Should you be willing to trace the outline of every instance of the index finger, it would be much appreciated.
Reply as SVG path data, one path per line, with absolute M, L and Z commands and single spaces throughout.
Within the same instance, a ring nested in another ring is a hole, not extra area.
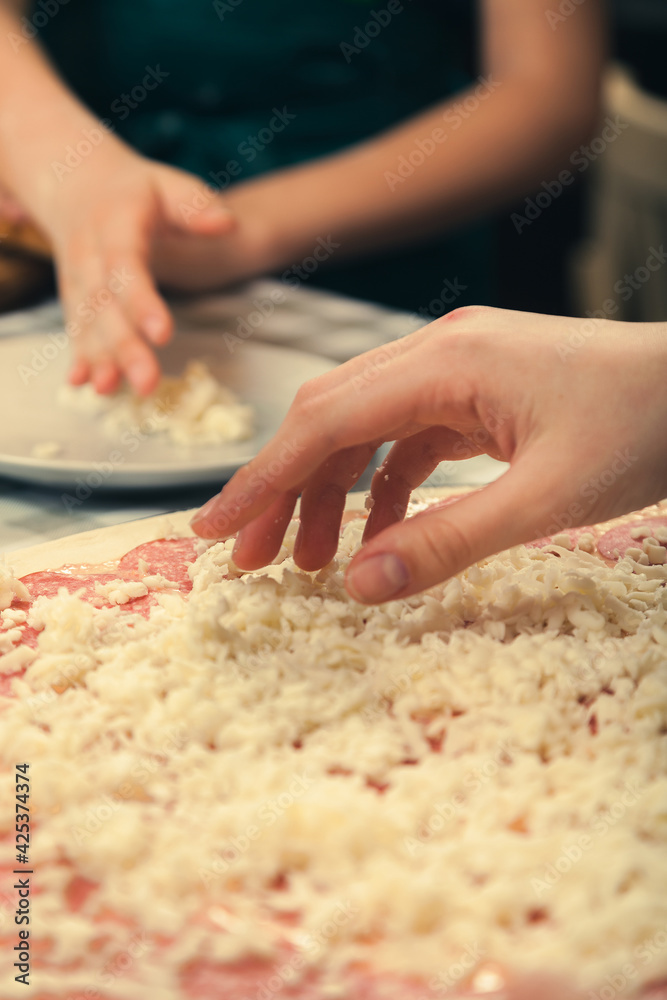
M 281 494 L 300 489 L 333 454 L 353 446 L 403 437 L 420 429 L 424 399 L 432 395 L 423 387 L 426 381 L 438 379 L 438 373 L 420 360 L 420 347 L 426 343 L 422 330 L 406 338 L 353 359 L 333 371 L 304 384 L 299 391 L 283 423 L 275 436 L 252 461 L 238 471 L 220 493 L 206 504 L 193 518 L 192 527 L 199 536 L 210 538 L 228 537 L 266 510 Z

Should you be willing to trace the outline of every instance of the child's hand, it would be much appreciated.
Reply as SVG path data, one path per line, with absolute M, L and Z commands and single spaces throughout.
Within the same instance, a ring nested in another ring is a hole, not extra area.
M 28 215 L 22 206 L 5 186 L 0 183 L 0 220 L 10 224 L 14 224 L 26 221 L 28 219 Z
M 70 330 L 74 359 L 69 381 L 78 385 L 90 380 L 99 393 L 113 392 L 124 374 L 137 393 L 146 394 L 153 390 L 161 373 L 153 347 L 165 344 L 171 336 L 172 321 L 168 310 L 155 285 L 150 264 L 153 241 L 158 235 L 179 230 L 204 236 L 219 236 L 234 227 L 233 214 L 196 176 L 140 157 L 113 137 L 107 135 L 86 161 L 65 176 L 53 200 L 45 225 L 54 247 L 61 298 Z

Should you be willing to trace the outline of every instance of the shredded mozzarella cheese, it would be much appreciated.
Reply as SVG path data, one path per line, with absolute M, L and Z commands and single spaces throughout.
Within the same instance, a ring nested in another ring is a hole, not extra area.
M 115 438 L 123 431 L 140 429 L 143 434 L 165 433 L 173 443 L 180 445 L 212 445 L 248 439 L 254 434 L 254 412 L 252 407 L 241 403 L 230 389 L 219 382 L 203 361 L 193 360 L 188 363 L 182 377 L 164 376 L 155 391 L 147 397 L 138 397 L 126 387 L 112 396 L 100 396 L 89 384 L 79 387 L 61 386 L 57 396 L 59 405 L 76 412 L 102 417 L 104 430 L 110 437 Z
M 304 959 L 294 982 L 315 964 L 331 976 L 352 962 L 442 983 L 464 953 L 505 962 L 520 970 L 574 970 L 582 987 L 594 988 L 637 957 L 644 942 L 667 925 L 667 747 L 667 567 L 626 558 L 611 566 L 579 548 L 514 549 L 482 562 L 425 595 L 369 608 L 355 603 L 344 592 L 343 571 L 360 542 L 362 522 L 346 525 L 336 561 L 315 575 L 298 570 L 292 558 L 293 528 L 269 570 L 243 574 L 231 562 L 232 540 L 207 547 L 191 568 L 192 594 L 163 593 L 149 620 L 113 608 L 95 609 L 68 593 L 35 602 L 29 619 L 43 625 L 36 656 L 1 707 L 0 751 L 3 761 L 32 761 L 32 808 L 40 826 L 31 852 L 43 892 L 34 898 L 35 926 L 51 934 L 58 987 L 74 990 L 125 945 L 129 926 L 176 940 L 167 950 L 149 948 L 135 959 L 131 974 L 165 1000 L 178 1000 L 181 965 L 195 955 L 226 963 L 250 955 L 272 959 L 287 940 Z M 72 871 L 100 886 L 78 913 L 68 912 L 65 898 Z M 640 973 L 653 980 L 667 972 L 664 948 Z M 101 940 L 95 913 L 117 913 Z M 115 580 L 98 591 L 113 599 Z M 282 916 L 299 914 L 297 929 Z M 86 955 L 83 969 L 66 965 Z

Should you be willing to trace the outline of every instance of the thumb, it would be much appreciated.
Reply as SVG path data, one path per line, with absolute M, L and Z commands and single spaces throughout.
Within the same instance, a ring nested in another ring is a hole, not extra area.
M 225 204 L 220 194 L 193 175 L 171 169 L 161 171 L 158 183 L 158 190 L 163 216 L 171 226 L 181 231 L 201 235 L 222 235 L 232 230 L 236 224 L 235 216 Z
M 544 526 L 563 510 L 567 510 L 567 500 L 559 500 L 558 483 L 568 479 L 555 473 L 552 461 L 542 463 L 539 469 L 527 454 L 498 480 L 458 502 L 439 508 L 437 504 L 427 510 L 390 527 L 372 538 L 351 562 L 346 575 L 346 586 L 351 596 L 362 603 L 370 604 L 410 596 L 450 578 L 480 559 L 545 534 Z

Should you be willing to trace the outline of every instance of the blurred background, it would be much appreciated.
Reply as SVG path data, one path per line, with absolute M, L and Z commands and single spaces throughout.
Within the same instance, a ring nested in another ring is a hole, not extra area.
M 628 298 L 624 275 L 644 266 L 649 247 L 657 240 L 667 242 L 667 13 L 666 0 L 609 0 L 610 38 L 610 62 L 605 85 L 606 112 L 629 126 L 585 172 L 575 167 L 575 181 L 539 219 L 518 233 L 510 218 L 513 212 L 525 214 L 525 199 L 495 219 L 499 306 L 566 315 L 580 315 L 602 309 L 607 298 L 619 304 L 618 319 L 655 321 L 667 319 L 667 272 L 660 271 Z
M 475 270 L 475 252 L 462 257 L 457 279 L 470 290 L 456 299 L 457 306 L 473 300 L 509 308 L 569 315 L 601 315 L 628 320 L 664 320 L 667 316 L 667 269 L 658 266 L 661 243 L 667 239 L 667 0 L 608 0 L 610 27 L 610 60 L 605 79 L 605 106 L 602 117 L 621 123 L 621 130 L 599 156 L 600 140 L 593 137 L 585 150 L 573 151 L 571 184 L 558 192 L 557 178 L 547 178 L 540 188 L 484 221 L 484 255 L 490 255 L 490 281 L 482 284 Z M 54 294 L 55 287 L 48 246 L 28 226 L 3 223 L 0 210 L 0 312 L 36 303 Z M 479 32 L 477 4 L 464 2 L 448 7 L 447 18 L 456 20 L 459 69 L 472 78 L 479 74 L 477 51 Z M 72 45 L 67 7 L 41 35 L 56 54 L 63 45 Z M 349 286 L 335 269 L 321 271 L 310 284 L 349 293 Z M 394 301 L 380 293 L 363 297 L 416 310 L 418 302 Z M 478 223 L 456 234 L 457 238 L 477 240 Z M 420 267 L 420 249 L 414 252 L 415 269 Z M 432 281 L 433 297 L 441 287 Z M 647 261 L 654 249 L 659 255 Z M 353 265 L 363 271 L 365 263 Z
M 570 152 L 567 185 L 558 169 L 511 205 L 417 248 L 377 254 L 374 260 L 320 268 L 297 288 L 279 286 L 281 304 L 262 325 L 257 338 L 339 361 L 407 333 L 457 305 L 478 303 L 553 314 L 667 322 L 667 0 L 608 0 L 609 58 L 604 77 L 604 107 L 589 140 Z M 288 23 L 278 2 L 257 3 L 267 16 L 259 42 L 254 33 L 257 5 L 231 6 L 229 46 L 238 61 L 230 69 L 218 55 L 219 35 L 208 29 L 196 36 L 197 19 L 222 31 L 207 1 L 143 0 L 135 5 L 128 0 L 62 0 L 56 17 L 40 16 L 39 38 L 69 84 L 101 118 L 115 97 L 137 80 L 149 61 L 184 59 L 183 76 L 147 99 L 141 110 L 115 122 L 120 135 L 150 157 L 179 165 L 204 177 L 243 145 L 242 139 L 266 121 L 266 99 L 282 104 L 295 91 L 301 122 L 287 138 L 294 148 L 272 142 L 264 170 L 284 165 L 279 157 L 325 154 L 336 147 L 388 126 L 447 94 L 457 93 L 480 75 L 478 4 L 471 0 L 420 0 L 405 6 L 406 14 L 348 67 L 337 44 L 355 24 L 396 0 L 343 0 L 312 11 L 332 38 L 320 47 L 300 38 L 298 18 Z M 204 466 L 199 487 L 184 488 L 179 463 L 174 459 L 171 490 L 151 491 L 140 477 L 126 493 L 87 488 L 85 504 L 65 507 L 48 461 L 26 460 L 13 438 L 8 420 L 5 463 L 0 470 L 0 544 L 12 549 L 42 539 L 172 509 L 198 505 L 210 496 L 213 474 Z M 4 217 L 0 190 L 0 314 L 0 344 L 7 353 L 17 337 L 48 337 L 62 328 L 63 317 L 56 303 L 23 313 L 17 311 L 54 298 L 55 284 L 49 244 L 34 226 Z M 251 317 L 256 298 L 267 302 L 277 286 L 263 280 L 235 293 L 172 302 L 177 326 L 218 335 Z M 479 485 L 500 474 L 501 464 L 484 457 L 442 465 L 430 482 L 437 486 Z M 51 364 L 37 385 L 34 434 L 49 435 L 56 391 L 64 375 Z M 549 9 L 575 19 L 585 0 L 550 0 Z M 333 113 L 325 122 L 313 93 L 332 94 Z M 224 118 L 225 98 L 240 100 L 241 121 Z M 292 59 L 286 69 L 274 41 L 278 32 Z M 74 426 L 67 446 L 78 459 L 81 433 Z M 144 37 L 127 27 L 143 14 Z M 248 173 L 261 171 L 259 160 L 247 158 Z M 330 9 L 347 23 L 346 32 L 329 17 Z M 152 456 L 148 445 L 139 456 L 148 468 Z M 254 69 L 272 61 L 264 81 Z M 110 447 L 99 439 L 101 461 Z M 209 67 L 200 68 L 205 43 Z M 380 304 L 381 308 L 354 301 L 355 297 Z M 11 367 L 5 352 L 0 372 Z

